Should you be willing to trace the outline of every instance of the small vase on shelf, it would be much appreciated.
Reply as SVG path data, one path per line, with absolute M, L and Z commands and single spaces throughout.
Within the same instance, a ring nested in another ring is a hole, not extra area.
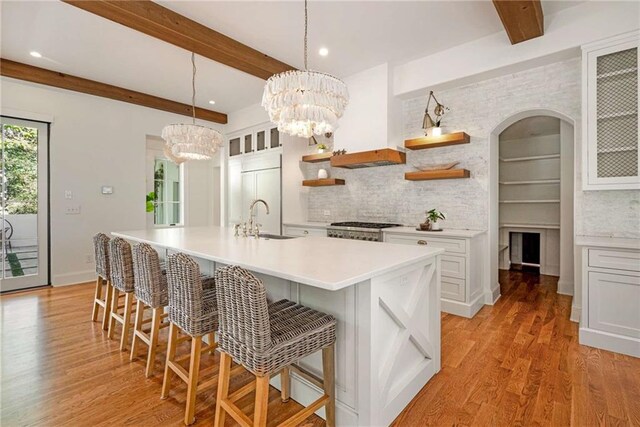
M 327 170 L 323 169 L 319 169 L 318 172 L 318 179 L 326 179 L 328 178 L 328 174 Z

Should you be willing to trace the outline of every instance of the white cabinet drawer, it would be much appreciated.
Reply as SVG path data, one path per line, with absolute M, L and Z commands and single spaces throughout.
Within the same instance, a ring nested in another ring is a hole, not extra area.
M 611 274 L 595 272 L 588 272 L 588 320 L 589 328 L 640 339 L 640 277 L 617 274 Z
M 640 251 L 630 251 L 616 250 L 589 248 L 589 267 L 595 267 L 621 270 L 636 271 L 640 271 Z
M 464 302 L 466 297 L 465 284 L 466 284 L 465 280 L 450 277 L 442 276 L 441 279 L 441 297 L 444 298 Z
M 293 227 L 289 226 L 284 226 L 284 234 L 287 236 L 301 237 L 314 236 L 326 237 L 326 229 L 316 228 Z
M 466 279 L 466 258 L 464 257 L 449 255 L 444 254 L 441 258 L 441 268 L 443 276 L 451 277 L 461 279 Z
M 413 245 L 422 244 L 427 246 L 445 249 L 445 252 L 451 253 L 466 254 L 467 252 L 467 245 L 465 239 L 449 238 L 438 238 L 429 236 L 405 235 L 399 235 L 387 234 L 386 241 L 390 243 L 409 244 Z

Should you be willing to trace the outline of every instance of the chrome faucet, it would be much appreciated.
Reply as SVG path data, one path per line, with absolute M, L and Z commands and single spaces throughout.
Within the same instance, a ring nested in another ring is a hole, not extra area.
M 250 210 L 249 229 L 249 234 L 252 235 L 254 234 L 254 220 L 255 216 L 254 209 L 257 203 L 263 203 L 266 209 L 266 214 L 269 214 L 269 207 L 266 201 L 262 199 L 255 199 L 251 204 L 249 210 Z M 259 232 L 255 233 L 256 237 Z

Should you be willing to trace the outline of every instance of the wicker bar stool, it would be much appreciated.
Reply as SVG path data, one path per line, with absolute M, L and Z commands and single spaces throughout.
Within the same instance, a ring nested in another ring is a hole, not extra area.
M 235 266 L 219 268 L 216 272 L 217 297 L 220 310 L 219 349 L 221 353 L 215 426 L 224 427 L 226 412 L 242 426 L 266 426 L 270 376 L 280 373 L 283 385 L 281 393 L 283 402 L 288 400 L 290 385 L 289 368 L 295 369 L 297 373 L 324 389 L 324 394 L 310 405 L 280 424 L 280 426 L 295 426 L 325 405 L 327 427 L 335 426 L 335 382 L 334 349 L 336 337 L 336 319 L 332 316 L 286 300 L 268 304 L 265 287 L 261 281 L 245 269 Z M 256 380 L 229 395 L 230 367 L 232 360 L 242 365 L 256 376 Z M 299 360 L 322 349 L 323 367 L 323 380 L 314 376 L 295 365 Z M 253 421 L 234 403 L 255 389 L 255 404 Z
M 134 276 L 131 245 L 122 238 L 116 237 L 111 240 L 109 245 L 110 251 L 110 259 L 111 277 L 113 289 L 108 335 L 109 339 L 113 339 L 116 322 L 122 325 L 122 333 L 120 343 L 120 350 L 124 352 L 127 348 L 129 332 L 132 325 L 131 319 L 132 311 L 132 305 L 134 301 Z M 119 302 L 120 292 L 125 293 L 124 305 L 120 307 Z M 123 315 L 118 312 L 119 308 L 123 308 Z
M 95 254 L 96 272 L 97 277 L 92 312 L 92 322 L 98 321 L 99 307 L 103 307 L 102 329 L 108 330 L 108 323 L 111 305 L 112 289 L 110 274 L 109 247 L 110 238 L 103 233 L 97 233 L 93 238 L 94 250 Z M 105 288 L 103 293 L 103 284 Z
M 147 243 L 139 243 L 133 246 L 132 252 L 134 275 L 134 293 L 137 300 L 135 321 L 130 358 L 131 362 L 135 358 L 138 350 L 138 343 L 142 342 L 148 346 L 145 374 L 147 378 L 152 375 L 154 369 L 160 329 L 168 325 L 168 323 L 163 323 L 163 319 L 167 317 L 169 313 L 164 313 L 164 307 L 168 306 L 168 290 L 166 276 L 162 269 L 157 251 Z M 144 319 L 144 313 L 145 309 L 151 309 L 152 315 L 150 319 Z M 142 329 L 150 320 L 152 326 L 148 332 Z
M 208 351 L 213 352 L 217 346 L 214 338 L 218 325 L 218 316 L 215 283 L 212 277 L 201 276 L 198 264 L 190 257 L 181 253 L 169 255 L 167 263 L 167 273 L 170 328 L 161 398 L 165 400 L 168 396 L 172 378 L 174 374 L 187 383 L 187 394 L 184 423 L 189 425 L 195 422 L 195 401 L 197 392 L 205 388 L 216 385 L 216 377 L 199 384 L 200 360 L 201 353 Z M 191 339 L 191 347 L 190 354 L 176 358 L 176 348 L 178 343 Z M 210 344 L 202 348 L 202 339 L 207 334 Z M 179 363 L 189 360 L 189 370 L 184 369 Z M 179 331 L 186 333 L 186 337 L 178 338 Z

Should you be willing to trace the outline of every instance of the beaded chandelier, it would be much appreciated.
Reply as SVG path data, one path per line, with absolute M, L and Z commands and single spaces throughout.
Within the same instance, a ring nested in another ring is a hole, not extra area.
M 195 98 L 196 94 L 195 85 L 196 68 L 195 63 L 195 55 L 192 51 L 192 67 L 193 71 L 192 76 L 192 124 L 173 124 L 164 127 L 161 136 L 166 141 L 165 154 L 170 160 L 178 164 L 182 163 L 186 160 L 207 160 L 213 157 L 223 142 L 223 137 L 221 133 L 215 130 L 195 123 Z
M 305 0 L 304 66 L 304 71 L 298 70 L 287 71 L 274 75 L 267 80 L 263 94 L 262 105 L 268 113 L 271 121 L 277 125 L 279 131 L 298 137 L 310 138 L 313 134 L 320 135 L 334 131 L 338 126 L 338 120 L 342 115 L 349 101 L 349 95 L 345 83 L 333 76 L 319 72 L 307 70 L 308 58 L 307 39 L 308 25 L 307 0 Z

